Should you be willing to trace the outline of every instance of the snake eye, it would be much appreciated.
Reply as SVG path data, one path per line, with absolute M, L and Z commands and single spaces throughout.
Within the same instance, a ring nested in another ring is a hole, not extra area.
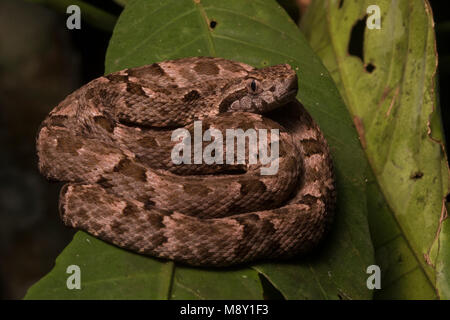
M 248 90 L 252 93 L 253 93 L 257 92 L 258 88 L 258 83 L 256 79 L 251 79 L 251 80 L 248 85 Z

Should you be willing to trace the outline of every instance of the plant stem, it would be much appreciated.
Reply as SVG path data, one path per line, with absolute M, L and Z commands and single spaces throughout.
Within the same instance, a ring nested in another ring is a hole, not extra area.
M 82 1 L 78 0 L 25 0 L 31 3 L 40 4 L 45 6 L 56 10 L 63 13 L 66 13 L 67 7 L 71 5 L 76 5 L 80 7 L 81 11 L 81 15 L 82 19 L 94 27 L 102 30 L 108 32 L 112 32 L 117 21 L 117 17 L 96 7 Z

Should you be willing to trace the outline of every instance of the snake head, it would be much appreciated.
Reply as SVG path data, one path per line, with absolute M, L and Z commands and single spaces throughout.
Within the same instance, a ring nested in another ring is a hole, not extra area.
M 232 112 L 241 111 L 257 113 L 261 114 L 277 108 L 295 99 L 298 89 L 298 81 L 296 73 L 290 65 L 286 64 L 281 64 L 250 71 L 246 77 L 240 79 L 228 87 L 224 96 L 219 106 L 219 112 Z

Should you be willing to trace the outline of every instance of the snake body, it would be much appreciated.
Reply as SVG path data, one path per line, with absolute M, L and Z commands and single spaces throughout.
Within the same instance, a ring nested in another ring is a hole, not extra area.
M 40 171 L 48 179 L 67 182 L 60 192 L 60 215 L 65 225 L 84 230 L 110 243 L 139 253 L 199 266 L 226 266 L 264 259 L 284 259 L 310 251 L 323 238 L 332 220 L 335 202 L 335 191 L 332 164 L 327 144 L 318 126 L 295 97 L 297 92 L 297 75 L 289 65 L 280 65 L 257 69 L 245 64 L 220 58 L 191 57 L 122 70 L 93 80 L 70 95 L 52 110 L 39 129 L 37 144 Z M 170 156 L 176 141 L 170 140 L 174 128 L 184 127 L 191 132 L 195 121 L 201 121 L 206 129 L 248 128 L 279 129 L 279 168 L 277 174 L 261 176 L 259 164 L 174 164 Z

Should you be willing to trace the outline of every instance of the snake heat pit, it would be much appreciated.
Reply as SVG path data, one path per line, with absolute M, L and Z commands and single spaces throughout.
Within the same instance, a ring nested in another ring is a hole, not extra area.
M 41 126 L 37 138 L 39 169 L 48 179 L 67 182 L 60 192 L 60 217 L 66 225 L 83 230 L 110 243 L 139 253 L 199 266 L 227 266 L 256 260 L 289 258 L 309 251 L 318 243 L 330 226 L 335 204 L 335 191 L 332 164 L 327 144 L 319 128 L 295 97 L 298 89 L 296 72 L 287 64 L 257 69 L 245 64 L 219 58 L 191 57 L 123 70 L 95 79 L 70 95 L 52 110 Z M 171 153 L 177 141 L 172 141 L 171 134 L 177 128 L 184 127 L 191 133 L 194 121 L 201 121 L 204 128 L 279 129 L 279 168 L 275 175 L 261 175 L 258 164 L 173 164 Z

